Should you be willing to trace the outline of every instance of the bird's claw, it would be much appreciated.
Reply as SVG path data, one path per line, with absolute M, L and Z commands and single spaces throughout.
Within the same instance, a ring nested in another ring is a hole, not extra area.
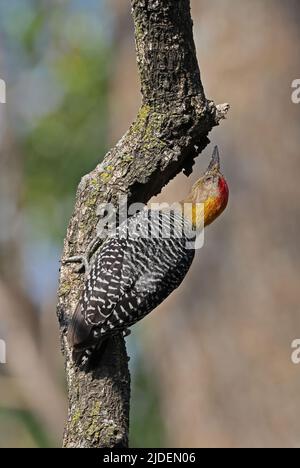
M 73 256 L 68 258 L 63 261 L 63 264 L 74 263 L 79 263 L 79 265 L 75 268 L 75 272 L 78 273 L 85 271 L 86 274 L 88 274 L 90 268 L 89 263 L 86 257 L 84 256 Z
M 85 276 L 87 277 L 89 273 L 91 268 L 91 264 L 90 260 L 92 256 L 97 249 L 101 240 L 97 235 L 89 244 L 84 255 L 79 255 L 73 256 L 68 258 L 62 262 L 63 264 L 72 263 L 79 263 L 78 267 L 75 268 L 76 273 L 81 273 L 85 270 Z

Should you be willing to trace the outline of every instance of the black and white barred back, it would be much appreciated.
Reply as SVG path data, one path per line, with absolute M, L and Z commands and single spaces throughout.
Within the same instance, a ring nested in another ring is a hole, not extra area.
M 78 365 L 84 365 L 95 349 L 99 349 L 105 338 L 111 335 L 121 332 L 141 319 L 160 304 L 175 289 L 179 286 L 191 266 L 194 256 L 194 246 L 195 234 L 190 223 L 185 219 L 180 211 L 145 209 L 122 224 L 105 240 L 95 257 L 88 277 L 85 283 L 82 295 L 74 314 L 69 328 L 68 337 L 69 342 L 73 349 L 73 358 Z

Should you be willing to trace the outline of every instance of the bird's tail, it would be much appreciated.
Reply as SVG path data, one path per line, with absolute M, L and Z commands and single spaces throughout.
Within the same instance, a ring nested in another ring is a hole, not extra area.
M 86 323 L 82 314 L 81 307 L 81 302 L 79 302 L 71 319 L 68 329 L 67 338 L 70 348 L 72 348 L 72 359 L 76 366 L 82 370 L 89 370 L 97 364 L 104 350 L 104 346 L 107 340 L 107 337 L 95 340 L 93 333 L 93 326 Z
M 108 341 L 108 337 L 104 337 L 96 343 L 89 346 L 85 347 L 74 346 L 72 350 L 72 358 L 74 362 L 76 367 L 83 371 L 87 372 L 93 370 L 100 362 Z

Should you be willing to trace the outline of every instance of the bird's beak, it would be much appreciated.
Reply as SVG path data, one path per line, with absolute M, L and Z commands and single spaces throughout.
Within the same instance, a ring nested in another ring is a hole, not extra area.
M 220 172 L 220 158 L 219 153 L 218 146 L 215 146 L 210 163 L 207 169 L 206 173 L 210 173 L 214 172 L 215 173 Z

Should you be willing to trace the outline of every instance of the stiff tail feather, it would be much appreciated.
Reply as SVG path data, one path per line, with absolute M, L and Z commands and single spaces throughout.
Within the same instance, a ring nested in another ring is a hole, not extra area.
M 90 370 L 99 360 L 100 356 L 102 353 L 107 339 L 105 338 L 95 341 L 93 333 L 93 326 L 86 323 L 82 314 L 81 302 L 79 302 L 71 319 L 68 329 L 67 338 L 69 346 L 72 348 L 72 359 L 77 367 L 82 370 Z

